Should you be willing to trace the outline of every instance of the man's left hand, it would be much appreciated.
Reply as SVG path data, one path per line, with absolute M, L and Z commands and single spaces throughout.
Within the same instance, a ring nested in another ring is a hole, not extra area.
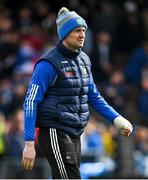
M 119 116 L 115 118 L 114 121 L 114 125 L 120 130 L 121 134 L 125 136 L 129 136 L 132 132 L 133 131 L 133 127 L 131 123 L 126 119 L 121 116 Z
M 126 128 L 121 130 L 121 134 L 125 136 L 129 136 L 132 132 L 130 128 Z

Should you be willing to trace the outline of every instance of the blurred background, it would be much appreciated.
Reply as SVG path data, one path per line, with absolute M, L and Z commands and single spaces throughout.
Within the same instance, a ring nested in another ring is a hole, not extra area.
M 82 157 L 80 170 L 83 178 L 89 179 L 94 178 L 148 178 L 148 1 L 146 0 L 123 0 L 65 0 L 61 1 L 51 0 L 10 0 L 0 0 L 0 178 L 45 178 L 49 179 L 51 177 L 50 168 L 46 161 L 42 156 L 38 147 L 37 140 L 38 129 L 36 129 L 36 142 L 37 158 L 35 167 L 33 171 L 28 172 L 22 169 L 21 164 L 21 157 L 24 145 L 23 134 L 23 103 L 26 92 L 33 69 L 35 63 L 40 55 L 49 48 L 56 44 L 58 40 L 56 32 L 56 26 L 55 22 L 58 11 L 62 6 L 67 6 L 70 10 L 74 10 L 86 20 L 89 27 L 86 33 L 86 42 L 83 50 L 90 56 L 92 64 L 92 70 L 95 82 L 106 101 L 131 122 L 134 127 L 134 133 L 128 138 L 122 137 L 114 126 L 108 122 L 91 109 L 91 116 L 87 127 L 82 137 Z

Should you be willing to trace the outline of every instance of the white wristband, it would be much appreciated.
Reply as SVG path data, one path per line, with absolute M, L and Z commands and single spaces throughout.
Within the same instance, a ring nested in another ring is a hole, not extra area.
M 126 119 L 121 116 L 119 116 L 115 118 L 113 124 L 114 122 L 114 124 L 119 130 L 129 128 L 131 131 L 132 133 L 133 128 L 131 123 Z

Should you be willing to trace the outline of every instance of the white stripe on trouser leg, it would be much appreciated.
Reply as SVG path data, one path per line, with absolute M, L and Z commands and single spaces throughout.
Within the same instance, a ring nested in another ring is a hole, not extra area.
M 57 137 L 56 129 L 50 128 L 50 132 L 51 144 L 55 158 L 60 172 L 62 178 L 64 179 L 68 179 L 68 177 L 66 171 L 65 166 L 63 162 L 59 147 Z
M 61 168 L 61 165 L 59 164 L 61 164 L 59 160 L 59 157 L 57 155 L 56 148 L 54 142 L 54 135 L 52 129 L 49 129 L 50 133 L 51 144 L 54 155 L 59 169 L 61 177 L 64 178 L 65 178 L 64 174 Z
M 59 146 L 58 142 L 56 129 L 52 129 L 54 130 L 55 140 L 57 147 L 57 152 L 59 153 L 59 157 L 60 157 L 63 169 L 63 170 L 65 174 L 67 179 L 68 179 L 68 177 L 64 163 L 61 155 Z
M 57 162 L 58 167 L 62 178 L 64 179 L 68 179 L 68 178 L 65 167 L 63 162 L 59 148 L 58 142 L 57 138 L 56 129 L 51 128 L 50 131 L 51 138 L 53 151 L 55 156 L 55 158 Z

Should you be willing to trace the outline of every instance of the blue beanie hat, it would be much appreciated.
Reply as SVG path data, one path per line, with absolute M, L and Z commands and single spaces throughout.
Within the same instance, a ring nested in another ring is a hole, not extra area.
M 59 10 L 58 16 L 56 20 L 57 27 L 57 31 L 60 41 L 63 41 L 69 34 L 71 32 L 76 28 L 81 27 L 85 27 L 87 30 L 87 25 L 84 19 L 75 12 L 74 11 L 70 11 L 66 8 L 64 7 Z

